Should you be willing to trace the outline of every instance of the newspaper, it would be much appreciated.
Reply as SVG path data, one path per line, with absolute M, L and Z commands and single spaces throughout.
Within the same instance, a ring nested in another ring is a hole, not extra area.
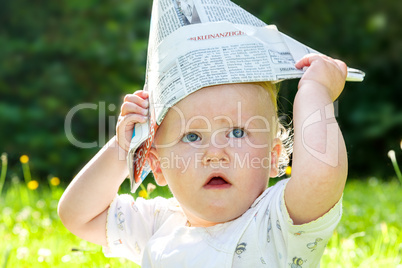
M 148 47 L 146 83 L 145 87 L 150 89 L 150 121 L 146 124 L 136 124 L 127 160 L 129 168 L 132 189 L 133 193 L 150 170 L 146 160 L 156 130 L 161 123 L 169 108 L 188 95 L 197 90 L 204 87 L 221 84 L 266 81 L 278 82 L 287 79 L 300 78 L 305 71 L 294 68 L 295 63 L 308 53 L 320 53 L 278 31 L 275 25 L 268 25 L 229 0 L 154 0 L 153 4 Z M 365 74 L 359 70 L 348 68 L 347 81 L 362 81 Z

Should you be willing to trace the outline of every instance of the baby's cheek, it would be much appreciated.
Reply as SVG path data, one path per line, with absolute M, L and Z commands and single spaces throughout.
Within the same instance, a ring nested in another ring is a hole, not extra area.
M 178 172 L 182 174 L 185 173 L 202 166 L 201 163 L 202 156 L 203 155 L 192 152 L 185 153 L 181 152 L 180 153 L 172 152 L 171 153 L 169 159 L 170 164 L 170 168 L 174 169 L 177 173 Z
M 251 168 L 257 171 L 258 170 L 265 170 L 270 168 L 270 158 L 267 156 L 253 156 L 250 164 Z
M 260 149 L 269 148 L 272 143 L 271 135 L 268 131 L 268 133 L 264 132 L 259 132 L 261 133 L 253 133 L 250 135 L 245 137 L 245 144 L 251 148 L 252 149 Z
M 269 153 L 267 153 L 267 150 L 262 149 L 264 150 L 246 150 L 243 152 L 236 152 L 234 155 L 233 160 L 233 164 L 237 169 L 242 170 L 247 170 L 247 172 L 255 172 L 253 171 L 259 172 L 260 169 L 263 172 L 270 167 L 270 160 Z

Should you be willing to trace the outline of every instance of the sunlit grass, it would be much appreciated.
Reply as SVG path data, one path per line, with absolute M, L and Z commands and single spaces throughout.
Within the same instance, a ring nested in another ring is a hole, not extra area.
M 3 242 L 0 243 L 0 267 L 105 267 L 137 267 L 137 266 L 123 259 L 104 258 L 101 247 L 84 241 L 76 237 L 65 229 L 58 217 L 57 212 L 57 207 L 58 201 L 65 189 L 59 186 L 60 182 L 58 178 L 52 177 L 48 180 L 49 183 L 40 184 L 30 187 L 29 185 L 33 180 L 20 180 L 17 176 L 10 179 L 10 185 L 5 189 L 0 197 L 0 236 Z
M 46 180 L 37 180 L 38 186 L 29 188 L 29 184 L 32 180 L 29 173 L 29 178 L 6 177 L 7 186 L 3 187 L 4 183 L 0 179 L 0 188 L 4 189 L 0 195 L 0 236 L 3 240 L 0 244 L 0 268 L 11 267 L 139 267 L 125 259 L 104 258 L 101 247 L 82 240 L 76 237 L 64 228 L 57 215 L 57 207 L 58 201 L 64 190 L 60 185 L 60 179 L 52 175 Z M 381 182 L 377 179 L 373 178 L 365 181 L 349 181 L 345 190 L 344 199 L 344 214 L 341 222 L 329 243 L 322 260 L 321 267 L 394 267 L 402 268 L 402 188 L 398 180 L 387 182 Z M 146 184 L 142 189 L 141 195 L 147 198 L 151 198 L 157 195 L 170 196 L 168 189 Z M 128 180 L 122 186 L 121 192 L 129 193 Z M 30 160 L 20 162 L 28 166 Z
M 328 245 L 326 252 L 322 260 L 322 267 L 395 267 L 402 268 L 402 188 L 398 181 L 395 180 L 387 183 L 383 183 L 374 178 L 372 178 L 367 181 L 349 181 L 344 193 L 343 210 L 343 216 L 342 220 Z

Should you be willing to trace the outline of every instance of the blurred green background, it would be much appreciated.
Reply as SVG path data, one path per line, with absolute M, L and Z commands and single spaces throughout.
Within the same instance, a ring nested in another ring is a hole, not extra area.
M 32 167 L 33 179 L 42 180 L 50 175 L 57 176 L 66 184 L 113 134 L 123 95 L 142 88 L 144 80 L 150 14 L 152 1 L 116 0 L 95 0 L 43 1 L 14 0 L 0 2 L 0 152 L 8 153 L 10 172 L 20 173 L 19 157 L 24 154 L 29 156 Z M 402 2 L 393 0 L 354 1 L 292 0 L 286 1 L 234 0 L 241 6 L 269 24 L 276 24 L 280 31 L 325 54 L 344 60 L 348 65 L 366 71 L 366 80 L 362 83 L 348 83 L 338 103 L 339 121 L 347 144 L 350 164 L 350 177 L 361 178 L 376 176 L 385 180 L 396 175 L 386 154 L 391 149 L 396 150 L 398 160 L 402 156 L 400 147 L 402 128 Z M 75 113 L 71 119 L 73 136 L 76 140 L 87 143 L 96 143 L 85 149 L 79 148 L 71 143 L 65 131 L 65 123 L 70 110 L 80 104 L 89 105 Z M 297 88 L 297 80 L 283 83 L 281 105 L 283 112 L 290 114 L 292 100 Z

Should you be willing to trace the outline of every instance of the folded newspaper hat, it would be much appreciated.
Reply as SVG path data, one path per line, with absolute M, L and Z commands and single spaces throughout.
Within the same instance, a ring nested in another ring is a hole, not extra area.
M 204 87 L 221 84 L 266 81 L 276 82 L 287 79 L 300 78 L 305 71 L 294 68 L 295 63 L 305 55 L 311 53 L 320 53 L 278 31 L 276 26 L 266 24 L 229 0 L 154 0 L 153 4 L 148 48 L 146 81 L 144 89 L 149 91 L 150 115 L 149 122 L 142 124 L 136 124 L 127 159 L 128 163 L 131 183 L 131 191 L 134 192 L 151 170 L 147 162 L 147 157 L 157 129 L 161 123 L 169 108 L 188 95 Z M 348 68 L 347 81 L 363 81 L 364 73 L 356 69 Z

